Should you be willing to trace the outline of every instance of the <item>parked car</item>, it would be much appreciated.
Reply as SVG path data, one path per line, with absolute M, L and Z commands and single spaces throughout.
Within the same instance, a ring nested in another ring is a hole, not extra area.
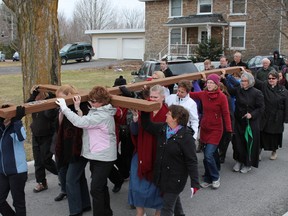
M 1 61 L 5 62 L 5 55 L 1 50 L 0 52 L 0 63 Z
M 253 57 L 247 61 L 248 68 L 253 72 L 256 72 L 259 68 L 263 67 L 262 62 L 262 61 L 264 58 L 273 59 L 273 57 L 274 56 L 270 55 L 261 56 L 260 55 L 258 56 Z M 280 57 L 283 58 L 285 58 L 285 55 L 281 55 L 280 53 Z M 278 69 L 276 68 L 275 68 L 276 70 Z
M 13 63 L 15 61 L 19 61 L 20 60 L 20 56 L 18 52 L 16 51 L 13 55 Z
M 141 68 L 137 71 L 132 72 L 131 75 L 134 75 L 134 80 L 131 82 L 137 82 L 144 81 L 151 77 L 154 71 L 159 71 L 160 69 L 160 61 L 150 60 L 152 61 L 146 61 L 142 64 Z M 172 61 L 168 61 L 168 66 L 171 70 L 173 74 L 174 75 L 178 75 L 188 73 L 198 72 L 197 68 L 191 60 L 170 60 Z
M 89 62 L 94 55 L 95 54 L 93 48 L 91 44 L 84 42 L 77 42 L 79 43 L 67 44 L 60 50 L 61 63 L 63 64 L 63 65 L 67 63 L 68 60 L 76 60 L 77 62 L 81 62 L 81 60 L 84 60 L 85 62 Z
M 198 62 L 193 64 L 197 67 L 198 71 L 204 71 L 205 66 L 204 68 L 204 62 Z M 215 69 L 219 67 L 220 63 L 219 61 L 212 61 L 211 63 L 214 67 Z

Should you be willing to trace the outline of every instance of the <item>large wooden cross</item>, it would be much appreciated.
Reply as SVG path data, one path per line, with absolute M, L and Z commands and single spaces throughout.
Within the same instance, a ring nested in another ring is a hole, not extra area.
M 192 73 L 176 76 L 170 77 L 163 79 L 158 79 L 150 81 L 147 81 L 130 84 L 126 86 L 130 91 L 137 91 L 142 89 L 144 85 L 148 86 L 152 86 L 158 84 L 165 86 L 171 84 L 176 83 L 183 79 L 190 80 L 194 80 L 201 79 L 204 72 L 207 76 L 210 74 L 216 74 L 221 75 L 223 70 L 228 74 L 239 72 L 244 69 L 241 67 L 229 67 L 231 68 L 208 70 L 210 71 Z M 140 99 L 124 97 L 121 94 L 119 87 L 112 87 L 107 89 L 112 95 L 112 99 L 111 104 L 116 107 L 119 106 L 119 107 L 128 108 L 144 111 L 150 112 L 156 110 L 160 108 L 160 104 L 158 103 Z M 38 112 L 51 109 L 58 107 L 58 106 L 55 102 L 56 98 L 51 99 L 43 100 L 22 104 L 24 105 L 26 114 Z M 10 106 L 12 107 L 4 108 L 0 109 L 0 117 L 6 118 L 9 117 L 14 117 L 16 114 L 16 106 Z M 48 91 L 55 92 L 60 86 L 48 85 L 39 85 L 40 91 Z M 79 93 L 82 102 L 88 101 L 88 91 L 80 91 Z M 74 95 L 70 95 L 65 97 L 64 98 L 68 106 L 69 105 L 73 104 L 73 99 Z

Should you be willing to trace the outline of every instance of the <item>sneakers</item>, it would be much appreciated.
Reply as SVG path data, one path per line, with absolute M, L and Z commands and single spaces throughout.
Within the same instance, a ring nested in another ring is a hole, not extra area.
M 212 184 L 213 183 L 203 182 L 199 185 L 203 188 L 207 188 L 211 186 Z
M 39 182 L 33 190 L 34 193 L 37 193 L 48 189 L 48 186 L 46 182 L 46 184 L 40 183 Z
M 218 189 L 220 186 L 220 178 L 217 180 L 212 182 L 212 188 L 214 189 Z
M 240 171 L 242 173 L 249 173 L 247 172 L 251 171 L 251 166 L 243 166 Z
M 214 181 L 211 182 L 213 183 L 203 182 L 199 185 L 203 188 L 207 188 L 211 186 L 212 186 L 213 189 L 218 189 L 220 186 L 220 177 L 218 180 Z
M 239 172 L 241 168 L 241 163 L 237 161 L 233 168 L 233 169 L 235 172 Z
M 277 153 L 274 151 L 272 151 L 270 158 L 270 160 L 275 160 L 277 157 Z

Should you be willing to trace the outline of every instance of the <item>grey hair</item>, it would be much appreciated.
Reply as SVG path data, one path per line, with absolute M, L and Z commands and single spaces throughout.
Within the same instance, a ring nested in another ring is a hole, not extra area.
M 248 79 L 248 88 L 250 88 L 254 86 L 255 82 L 254 76 L 250 73 L 246 72 L 244 72 L 241 76 L 241 81 L 243 77 L 244 78 Z M 241 86 L 242 88 L 242 85 Z
M 153 86 L 150 88 L 150 94 L 151 92 L 155 92 L 155 91 L 159 92 L 160 95 L 165 97 L 165 91 L 164 87 L 158 84 Z
M 262 63 L 266 61 L 270 63 L 272 62 L 267 58 L 263 58 L 262 61 Z
M 238 51 L 237 50 L 234 54 L 234 56 L 238 56 L 242 58 L 242 54 Z
M 275 79 L 279 79 L 279 73 L 274 70 L 271 70 L 268 74 L 268 78 L 271 74 L 271 76 L 277 78 Z

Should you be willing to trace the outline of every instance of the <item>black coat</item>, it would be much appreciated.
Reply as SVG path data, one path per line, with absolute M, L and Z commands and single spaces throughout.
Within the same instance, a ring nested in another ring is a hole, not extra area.
M 47 110 L 35 113 L 32 113 L 32 122 L 30 126 L 33 136 L 47 136 L 51 135 L 51 137 L 52 137 L 55 131 L 55 124 L 58 111 L 57 109 L 49 109 L 51 110 Z M 35 101 L 36 95 L 31 94 L 30 97 L 27 101 L 27 103 L 32 103 Z M 48 99 L 53 98 L 53 96 L 50 92 L 49 95 L 47 98 L 44 99 Z M 37 103 L 37 102 L 38 101 L 34 102 Z
M 171 71 L 169 67 L 167 69 L 163 71 L 163 72 L 166 78 L 167 77 L 172 77 L 173 76 L 173 72 Z M 174 84 L 169 85 L 168 87 L 170 94 L 173 94 L 174 86 Z
M 244 62 L 243 63 L 241 59 L 239 63 L 237 63 L 233 60 L 230 64 L 229 66 L 231 67 L 238 66 L 242 66 L 246 68 L 247 69 L 249 69 L 247 64 Z
M 284 123 L 288 123 L 288 92 L 285 87 L 278 84 L 273 88 L 271 87 L 267 81 L 261 82 L 257 81 L 255 86 L 261 90 L 264 96 L 265 106 L 265 111 L 262 117 L 261 122 L 261 131 L 272 134 L 276 134 L 283 133 L 284 129 Z
M 182 128 L 174 135 L 167 140 L 166 139 L 166 135 L 167 123 L 154 123 L 150 121 L 149 114 L 142 112 L 141 116 L 141 120 L 143 128 L 153 135 L 157 136 L 157 149 L 155 166 L 154 171 L 154 183 L 159 187 L 162 192 L 167 193 L 181 193 L 185 187 L 187 180 L 189 174 L 191 182 L 191 188 L 199 188 L 198 171 L 198 165 L 196 152 L 195 141 L 193 137 L 193 130 L 186 126 Z
M 265 109 L 264 98 L 262 92 L 256 88 L 252 87 L 246 90 L 240 87 L 236 87 L 232 92 L 230 87 L 228 89 L 231 94 L 236 96 L 235 110 L 234 114 L 235 120 L 235 134 L 232 141 L 233 145 L 233 158 L 237 161 L 241 162 L 246 166 L 251 166 L 258 167 L 259 160 L 260 138 L 260 122 Z M 247 119 L 242 117 L 247 113 L 251 113 L 252 117 L 249 121 L 252 130 L 253 138 L 253 145 L 252 150 L 251 157 L 249 160 L 247 148 L 247 143 L 244 136 L 247 125 Z

